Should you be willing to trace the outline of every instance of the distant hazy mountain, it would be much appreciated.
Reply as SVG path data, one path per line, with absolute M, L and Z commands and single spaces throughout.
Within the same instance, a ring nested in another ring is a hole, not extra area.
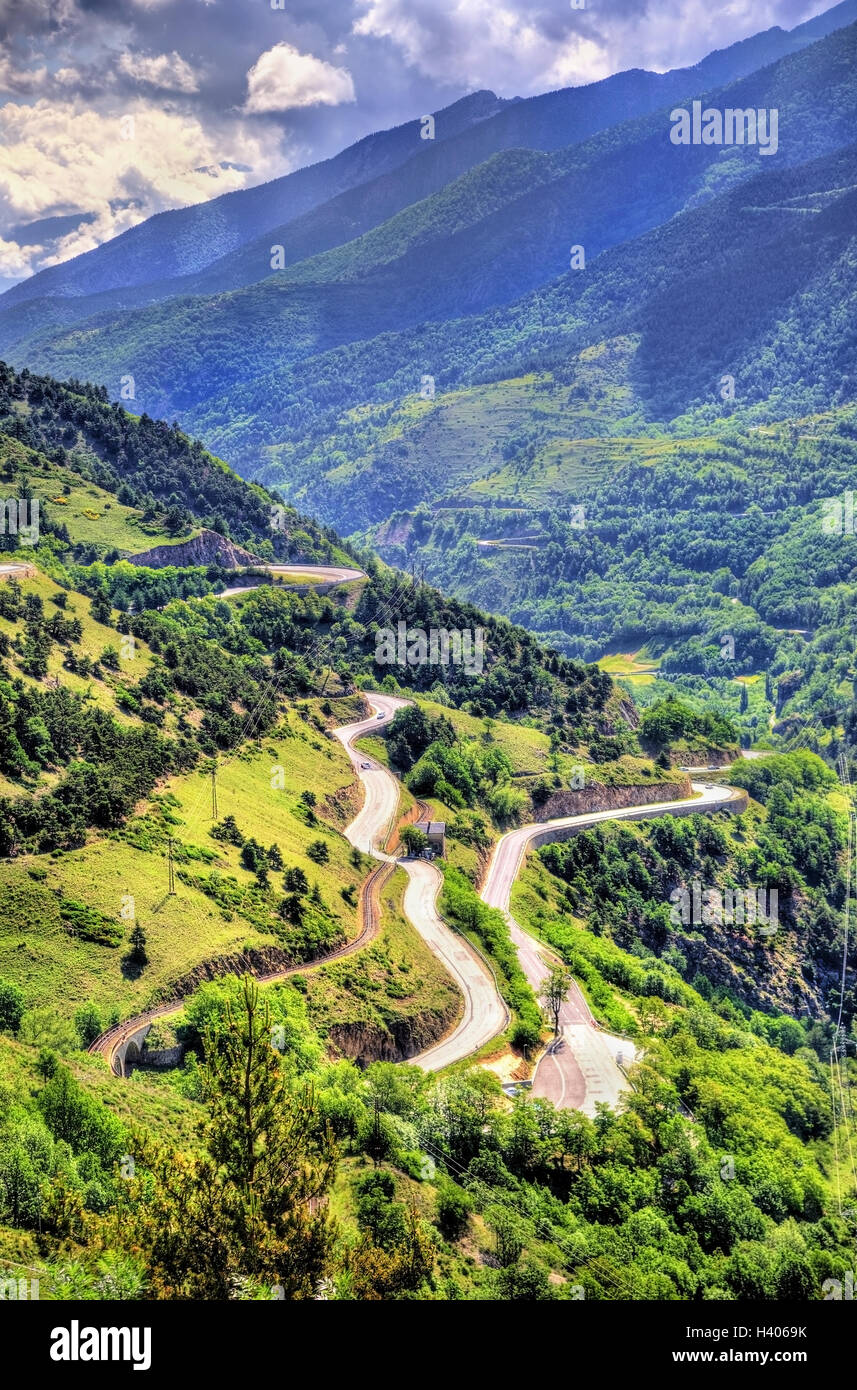
M 110 286 L 124 263 L 115 243 L 58 270 L 70 278 L 85 264 L 87 277 L 113 256 L 100 294 L 6 295 L 0 302 L 0 352 L 18 367 L 102 384 L 136 413 L 175 418 L 249 478 L 257 478 L 344 533 L 365 532 L 396 558 L 400 530 L 411 548 L 420 529 L 413 509 L 464 496 L 469 508 L 486 494 L 523 503 L 527 517 L 566 498 L 658 431 L 690 429 L 668 423 L 695 411 L 704 431 L 735 410 L 756 424 L 838 408 L 857 397 L 857 143 L 857 23 L 833 29 L 831 13 L 789 35 L 772 30 L 680 74 L 625 73 L 589 88 L 504 104 L 484 92 L 438 117 L 438 140 L 420 142 L 416 124 L 365 150 L 361 182 L 354 146 L 335 176 L 353 183 L 324 199 L 335 178 L 329 166 L 317 166 L 284 220 L 260 234 L 251 218 L 232 217 L 231 249 L 180 280 Z M 777 153 L 761 154 L 758 145 L 673 144 L 670 111 L 697 99 L 710 106 L 778 110 Z M 156 246 L 155 219 L 141 228 L 139 273 Z M 715 87 L 706 80 L 761 59 L 764 65 Z M 282 247 L 282 269 L 270 270 L 271 245 Z M 724 377 L 734 384 L 734 405 L 720 394 Z M 495 602 L 512 613 L 518 588 Z M 570 265 L 571 247 L 584 247 L 583 263 Z
M 476 92 L 436 114 L 435 141 L 421 140 L 419 120 L 363 139 L 331 159 L 254 188 L 233 192 L 201 205 L 158 214 L 95 250 L 38 273 L 0 297 L 0 314 L 25 301 L 97 296 L 86 304 L 69 306 L 54 319 L 47 303 L 38 307 L 35 323 L 47 312 L 50 322 L 71 323 L 113 307 L 124 309 L 174 295 L 230 289 L 263 278 L 269 266 L 270 244 L 286 242 L 286 265 L 353 238 L 498 152 L 517 147 L 551 151 L 565 148 L 620 122 L 642 116 L 672 102 L 730 82 L 803 47 L 857 18 L 857 0 L 847 0 L 791 32 L 776 27 L 709 55 L 696 66 L 658 74 L 633 69 L 583 87 L 571 88 L 519 101 L 503 101 L 489 92 Z M 23 323 L 25 333 L 35 320 L 29 314 L 0 337 L 0 347 L 15 341 L 16 325 Z
M 235 430 L 240 416 L 242 437 L 231 440 L 230 457 L 256 472 L 257 446 L 277 443 L 283 396 L 296 400 L 303 424 L 311 426 L 313 412 L 300 387 L 304 363 L 342 346 L 366 343 L 368 368 L 356 370 L 356 358 L 323 389 L 337 399 L 345 387 L 374 399 L 390 374 L 373 339 L 439 322 L 444 346 L 425 369 L 443 381 L 459 334 L 448 323 L 503 306 L 559 281 L 563 296 L 578 304 L 575 328 L 579 346 L 602 332 L 603 313 L 587 290 L 599 282 L 599 255 L 661 227 L 667 234 L 671 220 L 754 177 L 833 153 L 851 141 L 857 124 L 857 25 L 852 25 L 704 97 L 713 106 L 776 108 L 779 112 L 779 149 L 774 156 L 761 155 L 757 146 L 675 145 L 670 140 L 670 107 L 611 127 L 585 141 L 551 153 L 518 149 L 500 152 L 357 238 L 231 292 L 177 297 L 124 313 L 106 312 L 64 330 L 61 320 L 45 324 L 39 303 L 22 304 L 0 317 L 0 346 L 16 365 L 102 382 L 118 397 L 121 377 L 134 376 L 136 408 L 154 415 L 194 411 L 210 428 Z M 522 331 L 515 316 L 500 321 L 497 332 L 515 355 L 520 332 L 544 334 L 554 316 L 539 324 L 539 309 L 524 308 Z M 570 246 L 585 247 L 586 269 L 568 275 Z M 281 389 L 252 391 L 252 382 L 278 377 Z M 661 282 L 640 285 L 648 296 Z
M 391 130 L 368 136 L 334 157 L 262 185 L 225 194 L 204 204 L 157 214 L 92 251 L 40 272 L 4 295 L 4 305 L 47 295 L 82 295 L 190 274 L 260 233 L 263 228 L 297 216 L 353 186 L 386 172 L 408 159 L 419 144 L 420 122 L 416 120 Z M 441 142 L 495 112 L 502 104 L 492 93 L 479 92 L 461 100 L 436 115 L 436 140 Z
M 646 420 L 666 421 L 692 407 L 705 405 L 715 418 L 723 413 L 722 378 L 732 377 L 735 410 L 753 408 L 769 419 L 824 410 L 857 397 L 857 144 L 792 169 L 772 170 L 600 256 L 585 276 L 572 271 L 547 287 L 493 313 L 413 329 L 326 353 L 279 374 L 273 373 L 189 413 L 188 425 L 269 484 L 280 486 L 305 509 L 349 531 L 385 522 L 395 511 L 466 492 L 476 505 L 483 480 L 509 467 L 501 495 L 530 495 L 530 470 L 555 480 L 536 489 L 549 505 L 551 489 L 566 490 L 552 471 L 586 439 L 595 455 L 611 452 L 608 436 L 633 433 Z M 266 425 L 277 441 L 261 451 L 248 442 L 247 418 L 256 409 L 258 442 Z M 435 368 L 433 398 L 418 400 L 420 375 Z M 522 458 L 521 474 L 507 461 Z

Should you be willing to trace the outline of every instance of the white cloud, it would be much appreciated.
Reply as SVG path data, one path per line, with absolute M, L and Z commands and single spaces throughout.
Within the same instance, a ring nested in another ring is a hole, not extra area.
M 20 247 L 17 243 L 0 239 L 0 276 L 10 280 L 23 278 L 29 274 L 33 265 L 43 250 L 42 246 L 32 246 Z
M 255 114 L 322 105 L 334 106 L 356 101 L 352 76 L 347 69 L 336 67 L 310 54 L 302 54 L 290 44 L 282 42 L 262 54 L 247 75 L 247 95 L 244 111 Z
M 779 22 L 798 23 L 803 14 L 785 19 L 782 0 L 731 0 L 725 11 L 706 0 L 661 0 L 658 5 L 637 4 L 637 0 L 604 0 L 573 10 L 567 0 L 356 0 L 363 13 L 352 28 L 356 36 L 393 43 L 410 67 L 441 84 L 491 88 L 503 96 L 535 94 L 562 86 L 587 83 L 634 66 L 659 71 L 695 63 L 707 53 Z M 814 6 L 797 4 L 790 8 L 811 10 Z
M 198 83 L 192 68 L 175 50 L 170 54 L 151 56 L 125 51 L 120 55 L 118 67 L 122 74 L 138 82 L 167 91 L 174 91 L 188 94 L 198 91 Z
M 74 88 L 79 86 L 83 80 L 81 73 L 75 67 L 63 67 L 56 70 L 53 74 L 51 80 L 54 83 L 62 87 Z
M 0 266 L 8 275 L 23 274 L 88 250 L 157 212 L 206 200 L 250 183 L 263 182 L 288 171 L 294 164 L 283 155 L 280 145 L 248 122 L 231 120 L 218 124 L 169 111 L 141 99 L 116 114 L 101 113 L 83 103 L 54 103 L 42 98 L 30 104 L 8 102 L 0 108 L 0 227 L 84 209 L 96 216 L 48 247 L 18 247 L 12 242 L 0 243 Z M 122 139 L 121 119 L 134 115 L 134 139 Z
M 613 70 L 609 55 L 589 36 L 593 31 L 586 11 L 572 11 L 567 3 L 563 8 L 540 6 L 528 13 L 528 6 L 508 0 L 359 0 L 366 13 L 353 26 L 357 36 L 390 40 L 402 51 L 407 63 L 437 81 L 473 87 L 490 87 L 504 95 L 529 94 L 573 82 L 597 80 Z
M 16 67 L 11 57 L 7 54 L 0 53 L 0 92 L 22 95 L 30 95 L 45 87 L 47 79 L 47 68 L 42 66 L 35 69 Z

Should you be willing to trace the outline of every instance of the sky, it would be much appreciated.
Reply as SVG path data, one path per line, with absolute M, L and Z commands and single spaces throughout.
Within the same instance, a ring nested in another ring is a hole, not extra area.
M 486 88 L 507 99 L 589 82 L 634 66 L 660 71 L 697 62 L 709 52 L 776 24 L 788 29 L 831 6 L 824 0 L 729 0 L 715 7 L 710 0 L 0 0 L 0 290 L 38 269 L 90 249 L 156 212 L 206 200 L 227 191 L 263 182 L 333 154 L 361 136 L 439 109 L 473 90 Z

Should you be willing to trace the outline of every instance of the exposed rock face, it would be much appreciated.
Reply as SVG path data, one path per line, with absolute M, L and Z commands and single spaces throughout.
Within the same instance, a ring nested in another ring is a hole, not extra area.
M 578 789 L 566 789 L 554 792 L 536 812 L 535 819 L 540 822 L 584 813 L 619 809 L 627 807 L 681 799 L 693 796 L 690 778 L 685 775 L 681 779 L 647 785 L 609 786 L 593 783 Z
M 359 1021 L 336 1024 L 329 1028 L 329 1039 L 339 1053 L 363 1066 L 375 1061 L 403 1061 L 418 1054 L 440 1040 L 454 1023 L 459 1011 L 459 1004 L 455 999 L 446 1010 L 430 1010 L 391 1020 L 387 1028 L 368 1021 Z
M 764 937 L 754 924 L 712 920 L 698 924 L 673 925 L 668 937 L 668 945 L 678 949 L 688 963 L 682 974 L 691 984 L 699 974 L 714 988 L 724 987 L 753 1009 L 813 1018 L 825 1016 L 828 999 L 837 995 L 840 975 L 839 952 L 832 948 L 809 958 L 801 922 L 807 904 L 800 893 L 787 894 L 777 903 L 776 914 L 778 929 L 776 936 Z M 645 945 L 660 955 L 665 943 L 650 921 L 639 923 L 640 938 Z
M 639 712 L 631 700 L 623 699 L 620 705 L 620 712 L 627 725 L 632 729 L 636 731 L 639 727 L 640 723 L 640 717 Z
M 799 1017 L 823 1015 L 826 990 L 835 984 L 834 971 L 828 978 L 810 981 L 800 971 L 800 943 L 794 930 L 787 924 L 780 934 L 776 947 L 758 937 L 751 928 L 732 927 L 713 924 L 699 929 L 694 933 L 679 929 L 671 934 L 670 941 L 686 958 L 688 966 L 685 976 L 690 982 L 698 972 L 714 987 L 724 986 L 752 1008 L 772 1012 L 785 1012 Z M 645 944 L 657 948 L 644 931 L 642 935 Z
M 246 550 L 214 531 L 203 529 L 198 535 L 187 541 L 174 545 L 161 545 L 144 552 L 128 557 L 131 563 L 152 568 L 218 565 L 225 569 L 236 569 L 260 563 L 259 559 Z
M 364 1066 L 374 1061 L 403 1061 L 421 1052 L 440 1040 L 456 1022 L 460 1011 L 460 1001 L 456 996 L 445 1009 L 427 1009 L 408 1016 L 391 1019 L 387 1027 L 372 1021 L 358 1020 L 333 1024 L 329 1030 L 329 1040 L 336 1052 Z M 203 983 L 227 975 L 250 974 L 261 981 L 293 967 L 294 963 L 288 952 L 279 946 L 249 948 L 239 954 L 219 957 L 202 963 L 173 983 L 164 993 L 168 1000 L 178 1002 L 194 992 Z M 172 1066 L 177 1064 L 184 1048 L 146 1051 L 145 1038 L 151 1025 L 147 1023 L 126 1047 L 126 1065 Z
M 340 825 L 345 825 L 355 818 L 360 810 L 363 803 L 362 785 L 356 780 L 346 787 L 340 788 L 326 797 L 320 806 L 324 819 L 333 821 Z
M 671 769 L 675 770 L 680 767 L 689 767 L 703 770 L 709 767 L 725 768 L 740 755 L 740 749 L 736 747 L 715 749 L 710 747 L 692 747 L 683 751 L 670 750 Z
M 259 979 L 294 968 L 296 963 L 291 953 L 284 948 L 272 945 L 270 946 L 250 947 L 240 953 L 216 957 L 200 964 L 161 991 L 160 998 L 166 1001 L 179 1001 L 191 994 L 202 984 L 225 975 L 238 975 L 249 974 Z

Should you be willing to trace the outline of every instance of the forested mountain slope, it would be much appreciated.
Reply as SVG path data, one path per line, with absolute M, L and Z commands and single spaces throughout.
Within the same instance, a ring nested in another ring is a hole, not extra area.
M 597 1118 L 504 1096 L 492 1071 L 476 1064 L 448 1077 L 373 1061 L 373 1050 L 455 1018 L 456 1001 L 436 964 L 402 918 L 397 880 L 383 895 L 380 933 L 342 961 L 303 968 L 356 937 L 356 889 L 369 864 L 340 833 L 354 806 L 350 767 L 327 730 L 357 712 L 353 676 L 372 678 L 371 625 L 394 609 L 424 623 L 485 622 L 490 653 L 484 681 L 412 670 L 408 678 L 444 675 L 366 756 L 393 760 L 412 794 L 444 809 L 450 833 L 443 912 L 490 955 L 513 1008 L 513 1024 L 496 1049 L 522 1067 L 547 1030 L 511 959 L 504 918 L 481 905 L 471 886 L 501 818 L 534 814 L 582 757 L 604 788 L 671 775 L 642 754 L 638 738 L 657 737 L 675 713 L 666 709 L 639 729 L 605 673 L 546 653 L 527 634 L 442 598 L 378 570 L 359 594 L 303 598 L 265 584 L 238 605 L 169 596 L 160 612 L 123 592 L 124 568 L 76 561 L 80 521 L 75 511 L 30 554 L 37 575 L 0 584 L 0 715 L 4 730 L 0 794 L 0 1259 L 35 1272 L 53 1296 L 224 1297 L 240 1270 L 244 1289 L 269 1297 L 279 1256 L 255 1254 L 218 1209 L 218 1258 L 200 1259 L 194 1200 L 210 1118 L 211 1067 L 247 1007 L 277 1117 L 302 1107 L 309 1180 L 321 1202 L 334 1181 L 342 1233 L 325 1232 L 319 1268 L 349 1298 L 453 1296 L 554 1299 L 579 1286 L 595 1297 L 815 1298 L 821 1280 L 843 1273 L 850 1237 L 836 1194 L 850 1191 L 845 1149 L 847 1118 L 830 1100 L 826 1069 L 837 991 L 844 828 L 832 802 L 832 773 L 811 755 L 746 766 L 753 809 L 727 826 L 702 817 L 630 829 L 614 827 L 541 852 L 523 875 L 514 910 L 574 968 L 605 1027 L 625 1032 L 646 1051 L 626 1107 Z M 666 895 L 712 871 L 718 880 L 780 883 L 783 913 L 774 940 L 670 924 Z M 183 1052 L 182 1064 L 116 1079 L 83 1050 L 103 1026 L 181 990 L 180 1019 L 151 1033 L 152 1057 Z M 27 490 L 54 461 L 7 435 L 0 449 L 9 484 Z M 234 978 L 241 968 L 300 970 L 255 1000 Z M 731 738 L 728 724 L 681 709 L 684 734 Z M 136 435 L 139 468 L 157 473 L 158 435 Z M 331 1131 L 338 1141 L 322 1179 L 311 1165 Z M 511 1231 L 528 1249 L 495 1261 Z M 200 576 L 173 574 L 178 595 Z M 319 661 L 317 639 L 334 639 L 330 656 Z M 176 1173 L 182 1173 L 182 1201 L 170 1206 Z M 135 1173 L 121 1167 L 134 1135 Z M 724 1182 L 723 1151 L 740 1181 Z M 209 805 L 213 765 L 220 806 Z
M 281 483 L 315 512 L 341 526 L 388 516 L 392 497 L 405 505 L 438 500 L 505 467 L 493 490 L 525 504 L 540 461 L 593 436 L 631 435 L 652 419 L 665 420 L 699 405 L 701 428 L 751 405 L 758 420 L 822 408 L 854 397 L 854 237 L 857 146 L 851 147 L 795 169 L 766 172 L 639 239 L 605 252 L 585 273 L 570 271 L 561 280 L 500 313 L 376 340 L 374 357 L 362 345 L 336 351 L 266 381 L 270 390 L 292 378 L 293 405 L 279 404 L 281 444 L 272 447 L 260 477 Z M 434 394 L 429 400 L 406 388 L 426 363 L 435 367 Z M 246 427 L 231 420 L 217 438 L 234 443 Z M 200 428 L 225 406 L 194 412 Z M 255 402 L 261 382 L 241 392 L 241 403 Z M 725 402 L 721 393 L 725 375 L 732 376 L 733 397 Z M 378 388 L 372 382 L 389 368 L 396 375 Z M 376 409 L 347 409 L 361 401 L 377 401 Z
M 518 102 L 479 91 L 438 114 L 434 141 L 413 121 L 269 185 L 162 216 L 0 298 L 0 409 L 0 1127 L 0 1271 L 38 1278 L 45 1299 L 816 1301 L 852 1279 L 855 1228 L 853 790 L 857 777 L 857 406 L 855 402 L 856 0 L 787 32 L 771 29 L 676 73 L 636 72 Z M 670 107 L 704 95 L 711 103 L 778 107 L 778 151 L 671 144 Z M 454 1046 L 479 1009 L 452 961 L 471 960 L 490 993 L 478 1041 Z M 510 871 L 502 912 L 486 887 L 505 850 L 536 844 Z M 443 824 L 443 854 L 430 865 L 420 820 Z M 107 1071 L 119 1035 L 132 1077 Z M 600 1100 L 597 1055 L 618 1084 Z M 440 1040 L 455 1068 L 425 1063 Z
M 0 301 L 0 320 L 12 306 L 35 300 L 34 315 L 48 314 L 58 299 L 67 298 L 66 321 L 77 321 L 113 304 L 121 309 L 177 294 L 231 288 L 261 278 L 257 267 L 265 244 L 295 235 L 305 251 L 288 254 L 286 263 L 349 239 L 499 151 L 516 147 L 553 150 L 707 88 L 735 80 L 850 23 L 855 17 L 854 0 L 843 2 L 790 31 L 773 28 L 711 54 L 694 67 L 660 74 L 638 71 L 616 74 L 597 83 L 512 102 L 502 101 L 489 92 L 477 92 L 436 113 L 434 141 L 422 141 L 420 120 L 363 139 L 336 157 L 256 187 L 231 193 L 205 204 L 160 214 L 92 252 L 45 270 L 10 290 Z M 83 311 L 73 301 L 89 301 Z
M 582 245 L 591 264 L 605 249 L 633 238 L 767 167 L 759 146 L 673 145 L 668 104 L 655 113 L 617 126 L 548 156 L 507 151 L 463 174 L 459 181 L 348 246 L 306 266 L 292 265 L 246 287 L 222 295 L 181 297 L 123 315 L 100 314 L 85 329 L 39 335 L 38 320 L 0 340 L 15 362 L 109 382 L 131 372 L 138 402 L 151 412 L 198 409 L 203 400 L 206 421 L 222 413 L 217 393 L 242 387 L 255 392 L 249 434 L 263 440 L 278 412 L 275 402 L 262 408 L 261 390 L 249 385 L 276 366 L 277 372 L 342 344 L 358 343 L 408 326 L 473 314 L 555 280 L 568 265 L 570 245 Z M 703 98 L 719 106 L 775 108 L 779 111 L 777 162 L 788 167 L 839 149 L 854 135 L 855 26 L 850 26 Z M 370 383 L 373 394 L 385 377 L 375 372 Z

